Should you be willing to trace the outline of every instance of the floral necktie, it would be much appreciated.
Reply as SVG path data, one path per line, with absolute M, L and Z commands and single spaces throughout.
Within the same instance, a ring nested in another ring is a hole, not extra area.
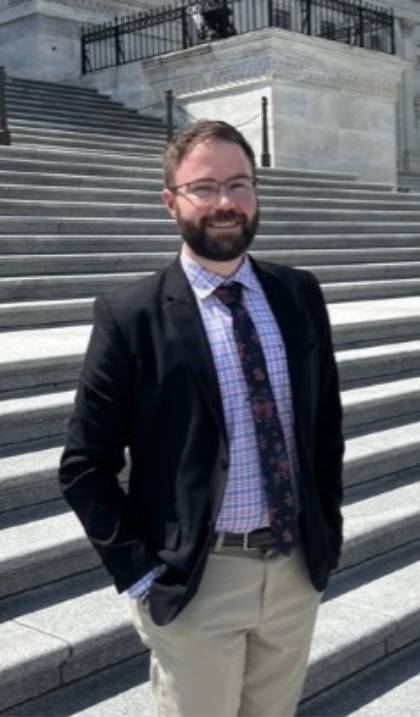
M 283 553 L 288 555 L 297 541 L 298 529 L 296 508 L 291 479 L 291 468 L 283 432 L 277 410 L 261 344 L 252 319 L 242 302 L 242 285 L 238 282 L 220 285 L 214 292 L 217 297 L 231 312 L 233 320 L 233 330 L 245 380 L 247 385 L 249 402 L 254 422 L 262 476 L 266 495 L 270 525 L 273 536 L 273 544 Z

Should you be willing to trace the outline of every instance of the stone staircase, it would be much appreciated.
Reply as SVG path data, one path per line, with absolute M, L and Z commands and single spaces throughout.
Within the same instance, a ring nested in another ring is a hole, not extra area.
M 102 290 L 134 281 L 168 264 L 180 246 L 175 227 L 159 204 L 159 156 L 165 133 L 159 120 L 141 117 L 91 90 L 11 79 L 7 88 L 12 147 L 0 147 L 0 642 L 0 713 L 7 715 L 63 715 L 148 717 L 152 712 L 147 675 L 147 656 L 132 627 L 127 600 L 115 593 L 74 517 L 58 495 L 56 473 L 76 380 L 89 334 L 93 296 Z M 420 668 L 420 440 L 420 194 L 397 194 L 389 186 L 359 183 L 353 175 L 263 168 L 258 174 L 263 218 L 253 254 L 258 257 L 309 268 L 319 277 L 329 305 L 341 378 L 347 441 L 346 463 L 345 542 L 341 567 L 332 580 L 321 608 L 300 715 L 312 716 L 355 714 L 371 717 L 385 714 L 395 675 L 412 676 L 413 664 Z M 371 713 L 372 679 L 380 688 L 381 711 Z

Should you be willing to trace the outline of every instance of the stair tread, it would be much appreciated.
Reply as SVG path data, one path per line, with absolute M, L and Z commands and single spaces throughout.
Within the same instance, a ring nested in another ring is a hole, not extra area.
M 83 690 L 78 682 L 60 690 L 4 713 L 4 717 L 55 717 L 62 714 L 76 714 L 80 717 L 140 717 L 153 717 L 154 710 L 150 683 L 148 679 L 148 655 L 139 655 L 118 665 L 110 667 L 83 680 Z M 384 664 L 380 663 L 366 669 L 364 674 L 348 680 L 341 688 L 334 691 L 334 696 L 321 696 L 300 705 L 296 713 L 297 717 L 336 717 L 341 714 L 350 717 L 417 717 L 417 706 L 420 701 L 420 653 L 418 645 L 398 652 Z
M 307 688 L 330 685 L 337 671 L 347 675 L 364 663 L 377 658 L 378 653 L 383 654 L 401 639 L 408 639 L 403 632 L 419 623 L 420 603 L 418 588 L 420 577 L 420 563 L 414 559 L 418 552 L 418 545 L 411 549 L 414 562 L 363 584 L 347 593 L 330 598 L 321 607 L 311 652 Z M 48 669 L 61 669 L 64 680 L 73 678 L 72 667 L 76 661 L 80 665 L 92 651 L 96 652 L 122 636 L 127 642 L 134 634 L 127 600 L 116 595 L 113 588 L 107 587 L 89 592 L 48 606 L 34 607 L 37 603 L 36 594 L 51 592 L 51 587 L 41 589 L 26 597 L 26 611 L 17 622 L 4 622 L 0 627 L 0 637 L 3 647 L 3 664 L 9 668 L 9 680 L 17 677 L 15 670 L 24 664 L 26 676 L 36 670 Z M 19 606 L 19 598 L 14 597 L 10 609 L 5 601 L 0 606 L 0 612 L 4 617 L 15 614 Z M 89 575 L 79 576 L 89 590 Z M 35 637 L 35 644 L 25 637 Z M 23 608 L 26 596 L 22 596 L 21 603 Z M 135 651 L 135 641 L 130 650 Z M 353 574 L 360 569 L 352 568 Z M 138 641 L 138 651 L 142 647 Z
M 388 532 L 394 531 L 398 528 L 401 542 L 409 542 L 403 537 L 411 523 L 415 522 L 416 538 L 420 540 L 420 481 L 399 485 L 387 478 L 382 479 L 384 492 L 380 492 L 381 480 L 375 486 L 379 494 L 363 496 L 363 489 L 358 488 L 360 498 L 343 507 L 345 542 L 343 552 L 344 558 L 347 549 L 353 548 L 355 542 L 359 545 L 374 533 L 379 541 Z M 49 559 L 56 556 L 64 559 L 65 555 L 73 550 L 76 544 L 90 547 L 78 519 L 72 511 L 68 510 L 57 515 L 50 515 L 22 522 L 17 525 L 2 527 L 0 517 L 0 576 L 10 572 L 43 560 L 47 550 Z M 25 509 L 30 516 L 32 509 Z
M 12 417 L 29 411 L 41 414 L 46 410 L 51 409 L 57 409 L 63 407 L 70 408 L 74 398 L 74 390 L 68 391 L 59 391 L 52 393 L 45 393 L 38 395 L 7 399 L 0 401 L 0 420 L 8 419 L 10 421 Z
M 26 359 L 43 358 L 73 355 L 79 355 L 85 350 L 87 341 L 91 330 L 90 326 L 70 326 L 55 328 L 28 329 L 19 331 L 12 331 L 2 334 L 2 345 L 4 349 L 0 355 L 0 365 Z M 392 319 L 404 318 L 409 316 L 420 317 L 420 297 L 403 297 L 405 298 L 376 300 L 357 302 L 350 302 L 333 304 L 328 307 L 333 327 L 355 323 L 361 325 L 366 322 L 388 321 Z M 48 305 L 50 301 L 35 302 L 31 301 L 28 305 Z M 92 300 L 85 299 L 72 299 L 68 301 L 87 302 Z M 393 344 L 389 344 L 390 352 L 394 351 Z M 62 304 L 61 300 L 53 303 Z
M 414 394 L 420 393 L 420 376 L 413 376 L 415 377 L 402 378 L 384 383 L 375 383 L 367 386 L 345 389 L 341 393 L 343 407 L 348 408 L 357 404 L 366 403 L 373 401 L 386 401 L 390 398 L 400 397 L 403 395 L 409 396 Z
M 360 407 L 364 405 L 380 403 L 384 404 L 393 399 L 401 401 L 403 397 L 411 398 L 420 396 L 420 375 L 407 378 L 401 378 L 383 383 L 375 383 L 365 386 L 353 388 L 346 388 L 340 392 L 345 413 L 355 407 Z M 6 417 L 10 421 L 12 416 L 34 410 L 41 414 L 43 410 L 62 407 L 71 406 L 75 392 L 71 391 L 60 391 L 32 396 L 7 399 L 0 401 L 0 419 L 4 420 Z
M 2 345 L 4 349 L 0 354 L 0 365 L 22 360 L 43 359 L 79 355 L 84 353 L 91 330 L 91 326 L 67 326 L 42 329 L 32 329 L 20 331 L 12 331 L 2 334 Z
M 394 451 L 409 447 L 417 448 L 420 457 L 420 443 L 418 439 L 420 431 L 420 421 L 415 421 L 399 426 L 393 427 L 351 438 L 346 441 L 345 468 L 354 463 L 367 462 L 371 456 L 389 455 Z M 60 446 L 0 458 L 0 488 L 6 484 L 13 487 L 15 481 L 25 480 L 26 475 L 29 471 L 31 475 L 57 473 L 58 460 L 64 447 Z

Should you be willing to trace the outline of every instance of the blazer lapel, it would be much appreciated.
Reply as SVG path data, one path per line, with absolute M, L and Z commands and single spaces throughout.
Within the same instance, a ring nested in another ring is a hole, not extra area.
M 166 274 L 165 307 L 176 327 L 179 339 L 183 346 L 192 371 L 202 392 L 203 397 L 210 407 L 226 440 L 226 430 L 222 402 L 219 385 L 210 347 L 194 294 L 185 276 L 178 258 L 168 269 Z

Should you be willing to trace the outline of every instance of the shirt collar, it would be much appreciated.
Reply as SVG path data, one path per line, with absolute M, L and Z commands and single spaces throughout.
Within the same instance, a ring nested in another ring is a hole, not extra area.
M 224 283 L 229 283 L 236 281 L 242 284 L 246 289 L 253 290 L 258 290 L 258 284 L 249 259 L 248 255 L 245 255 L 244 259 L 237 271 L 226 279 L 212 272 L 205 268 L 187 254 L 184 248 L 182 248 L 180 258 L 181 264 L 195 294 L 200 300 L 206 300 L 214 291 L 219 286 Z

